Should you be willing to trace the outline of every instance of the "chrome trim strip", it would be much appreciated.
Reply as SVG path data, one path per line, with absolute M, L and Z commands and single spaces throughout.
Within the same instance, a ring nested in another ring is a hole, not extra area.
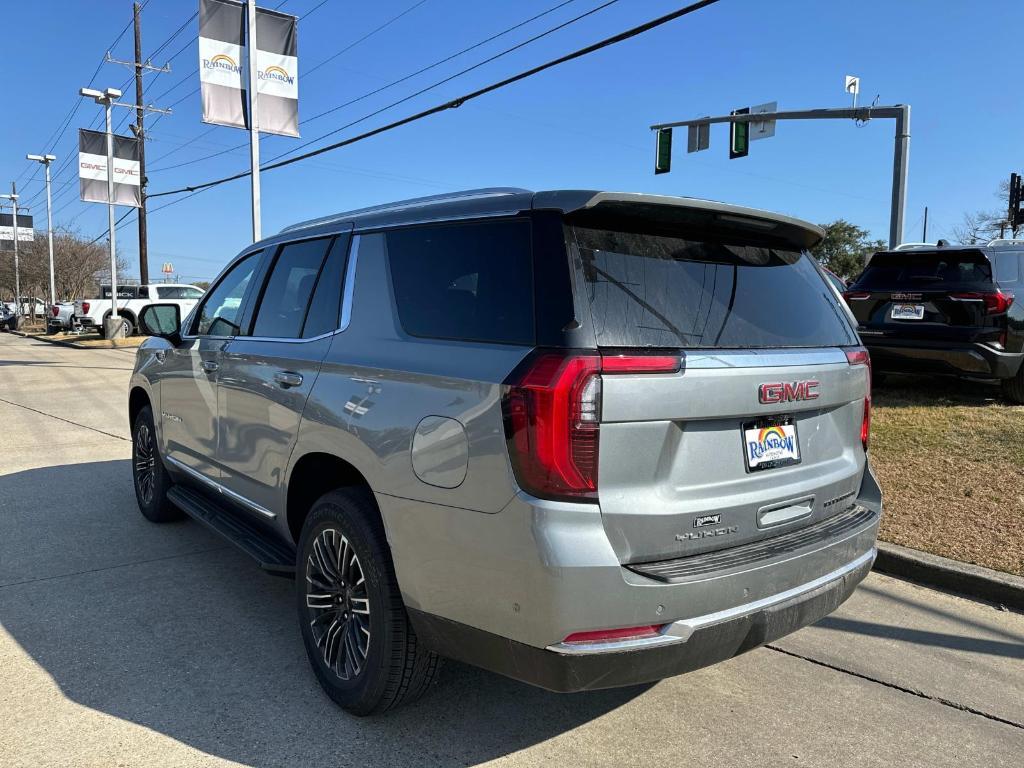
M 841 567 L 812 581 L 762 599 L 713 613 L 687 619 L 678 620 L 665 626 L 658 636 L 613 642 L 586 644 L 573 644 L 559 643 L 548 646 L 547 650 L 566 655 L 578 655 L 650 648 L 672 643 L 685 643 L 696 630 L 741 617 L 789 600 L 819 588 L 852 572 L 874 560 L 877 550 L 873 548 Z
M 356 267 L 361 239 L 361 235 L 356 234 L 351 237 L 348 261 L 345 272 L 341 316 L 339 331 L 344 331 L 348 328 L 351 321 L 352 308 L 354 293 L 354 286 Z
M 194 469 L 171 457 L 161 457 L 164 461 L 169 463 L 222 494 L 240 503 L 253 511 L 271 519 L 276 518 L 276 514 L 211 479 Z
M 804 366 L 839 364 L 848 365 L 848 361 L 844 350 L 838 347 L 826 348 L 760 349 L 726 350 L 684 350 L 684 370 L 697 369 L 720 369 Z

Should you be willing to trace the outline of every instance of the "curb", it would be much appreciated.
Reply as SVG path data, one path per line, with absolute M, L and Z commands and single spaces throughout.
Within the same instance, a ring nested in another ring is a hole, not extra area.
M 9 331 L 11 334 L 25 338 L 42 341 L 51 344 L 63 346 L 76 349 L 87 350 L 102 350 L 106 349 L 121 350 L 133 350 L 137 349 L 137 345 L 122 345 L 96 346 L 89 346 L 66 340 L 49 337 L 45 335 L 30 334 L 22 331 Z
M 949 559 L 901 546 L 879 541 L 874 570 L 931 587 L 937 587 L 962 594 L 972 598 L 1018 610 L 1024 610 L 1024 578 L 982 567 Z

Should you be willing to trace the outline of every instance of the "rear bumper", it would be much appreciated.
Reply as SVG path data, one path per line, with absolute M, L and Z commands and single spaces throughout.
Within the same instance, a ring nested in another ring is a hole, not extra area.
M 570 691 L 636 684 L 689 671 L 734 656 L 817 620 L 841 604 L 871 568 L 881 513 L 881 492 L 868 468 L 855 501 L 862 513 L 852 524 L 821 529 L 819 536 L 776 537 L 772 546 L 755 544 L 723 550 L 683 569 L 677 561 L 664 561 L 672 573 L 654 572 L 662 564 L 622 565 L 609 541 L 597 505 L 541 501 L 519 493 L 500 513 L 486 514 L 378 494 L 401 592 L 418 634 L 436 652 L 553 690 Z M 662 633 L 627 645 L 565 646 L 562 640 L 576 631 L 659 625 Z
M 861 338 L 869 351 L 874 369 L 880 371 L 906 373 L 949 374 L 998 379 L 1010 378 L 1016 374 L 1024 360 L 1024 353 L 1004 352 L 982 343 L 965 343 L 931 342 L 916 340 L 873 339 L 868 335 Z
M 669 623 L 658 637 L 620 643 L 615 650 L 574 648 L 559 644 L 541 649 L 413 609 L 409 612 L 419 638 L 440 654 L 556 692 L 576 692 L 652 682 L 714 664 L 773 641 L 828 615 L 846 600 L 871 569 L 876 549 L 871 550 L 824 576 L 768 598 L 722 611 Z

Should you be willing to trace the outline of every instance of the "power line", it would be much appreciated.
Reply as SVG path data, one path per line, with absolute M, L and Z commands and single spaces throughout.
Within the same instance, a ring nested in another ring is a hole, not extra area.
M 423 67 L 391 82 L 301 121 L 299 125 L 305 125 L 327 115 L 389 89 L 518 29 L 563 7 L 578 0 L 564 0 L 554 6 L 472 45 Z M 247 147 L 249 143 L 245 142 L 193 159 L 168 166 L 151 168 L 151 172 L 171 170 L 205 161 Z M 600 7 L 573 19 L 517 46 L 521 47 L 599 10 L 605 6 Z M 456 77 L 517 49 L 511 48 L 451 77 Z M 430 88 L 419 91 L 406 99 L 393 103 L 383 109 L 388 109 L 425 92 Z M 164 159 L 182 148 L 182 146 L 163 155 L 160 159 Z M 215 129 L 211 128 L 196 137 L 197 140 Z M 359 120 L 368 119 L 379 112 L 375 112 Z M 436 87 L 448 81 L 444 80 L 430 87 Z M 350 127 L 351 123 L 337 130 Z
M 283 167 L 366 139 L 411 123 L 446 110 L 460 107 L 467 102 L 555 67 L 631 38 L 684 16 L 719 2 L 719 0 L 699 0 L 699 1 L 618 34 L 539 65 L 451 100 L 364 133 L 279 162 L 272 162 L 260 168 L 261 172 Z M 246 171 L 213 181 L 148 195 L 152 198 L 190 192 L 196 192 L 249 176 L 252 171 Z
M 424 4 L 429 0 L 418 0 L 418 1 L 395 16 L 335 53 L 318 63 L 300 75 L 307 77 L 317 70 L 329 63 L 353 48 L 399 20 Z
M 82 99 L 78 98 L 65 117 L 43 145 L 48 145 L 45 153 L 51 153 L 63 136 L 82 103 Z M 129 21 L 116 37 L 107 50 L 113 49 L 120 41 L 134 22 Z M 105 58 L 101 58 L 88 82 L 88 87 L 92 86 L 100 70 L 105 62 Z M 26 184 L 29 184 L 36 180 L 41 165 L 30 161 L 28 167 L 35 166 L 34 172 Z M 34 200 L 44 193 L 41 191 L 31 198 Z M 142 7 L 144 8 L 150 0 L 144 0 Z M 21 179 L 24 175 L 24 170 L 17 180 Z

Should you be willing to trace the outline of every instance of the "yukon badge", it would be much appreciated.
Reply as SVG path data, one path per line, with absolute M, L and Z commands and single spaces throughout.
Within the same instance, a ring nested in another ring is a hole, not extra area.
M 803 380 L 805 381 L 762 383 L 758 389 L 758 396 L 761 404 L 776 404 L 786 402 L 811 400 L 819 398 L 819 382 L 815 380 Z

